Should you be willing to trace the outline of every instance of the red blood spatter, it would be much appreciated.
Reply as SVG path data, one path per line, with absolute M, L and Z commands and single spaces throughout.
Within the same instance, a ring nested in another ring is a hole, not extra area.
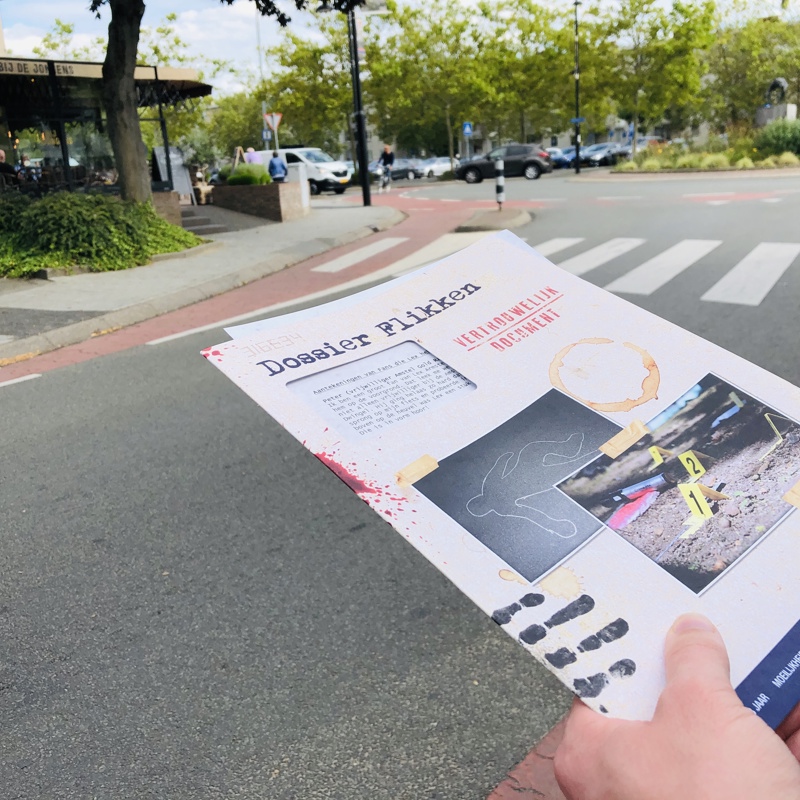
M 206 348 L 201 351 L 201 353 L 205 358 L 209 358 L 209 356 L 223 356 L 223 353 L 217 349 L 213 350 L 209 348 Z M 218 359 L 219 362 L 222 359 Z
M 408 499 L 402 496 L 395 495 L 388 491 L 391 487 L 390 485 L 380 486 L 366 481 L 354 474 L 355 463 L 351 462 L 346 466 L 337 461 L 330 453 L 314 453 L 321 461 L 355 492 L 361 496 L 370 495 L 369 503 L 377 507 L 376 510 L 390 517 L 401 510 Z M 394 503 L 398 503 L 394 512 L 380 506 Z
M 376 494 L 379 490 L 373 486 L 371 486 L 355 475 L 348 471 L 346 467 L 333 459 L 328 453 L 315 453 L 316 457 L 353 490 L 358 494 Z

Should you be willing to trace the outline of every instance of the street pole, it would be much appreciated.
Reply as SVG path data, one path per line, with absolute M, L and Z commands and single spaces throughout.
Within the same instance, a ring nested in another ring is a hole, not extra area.
M 574 5 L 575 12 L 574 17 L 574 67 L 575 91 L 575 173 L 580 174 L 580 149 L 581 143 L 580 102 L 580 79 L 579 46 L 578 7 L 580 4 L 580 0 L 575 0 Z
M 362 101 L 355 15 L 352 5 L 347 12 L 348 32 L 349 43 L 356 129 L 356 139 L 357 159 L 364 206 L 371 206 L 371 201 L 366 140 L 366 127 Z

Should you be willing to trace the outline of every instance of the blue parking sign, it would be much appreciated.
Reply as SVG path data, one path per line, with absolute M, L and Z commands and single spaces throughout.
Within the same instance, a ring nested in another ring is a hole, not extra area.
M 465 137 L 471 137 L 473 134 L 473 126 L 471 122 L 464 122 L 462 125 L 462 132 Z

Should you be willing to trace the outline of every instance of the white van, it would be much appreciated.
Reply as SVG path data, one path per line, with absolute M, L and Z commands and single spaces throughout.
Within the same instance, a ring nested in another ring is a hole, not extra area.
M 311 194 L 316 195 L 323 191 L 332 191 L 338 194 L 344 193 L 352 176 L 352 171 L 344 162 L 335 160 L 320 148 L 312 147 L 279 148 L 279 153 L 288 166 L 299 163 L 305 164 L 307 172 Z M 267 166 L 274 150 L 260 152 L 261 162 Z

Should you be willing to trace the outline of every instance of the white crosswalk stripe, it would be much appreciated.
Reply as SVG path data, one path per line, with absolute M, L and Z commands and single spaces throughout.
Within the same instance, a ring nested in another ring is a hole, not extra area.
M 572 246 L 579 244 L 584 241 L 584 238 L 554 238 L 533 246 L 540 254 L 546 257 Z
M 585 252 L 558 264 L 563 269 L 574 275 L 582 275 L 626 253 L 643 244 L 646 240 L 635 238 L 614 238 L 606 242 L 596 246 Z
M 313 268 L 312 271 L 326 273 L 335 273 L 341 271 L 400 244 L 407 241 L 407 237 L 388 237 L 377 241 Z
M 701 297 L 702 300 L 752 306 L 758 306 L 800 253 L 800 244 L 790 243 L 760 243 Z
M 703 240 L 687 239 L 676 244 L 613 281 L 605 287 L 609 291 L 640 295 L 650 295 L 692 265 L 718 247 L 722 242 L 718 240 Z

